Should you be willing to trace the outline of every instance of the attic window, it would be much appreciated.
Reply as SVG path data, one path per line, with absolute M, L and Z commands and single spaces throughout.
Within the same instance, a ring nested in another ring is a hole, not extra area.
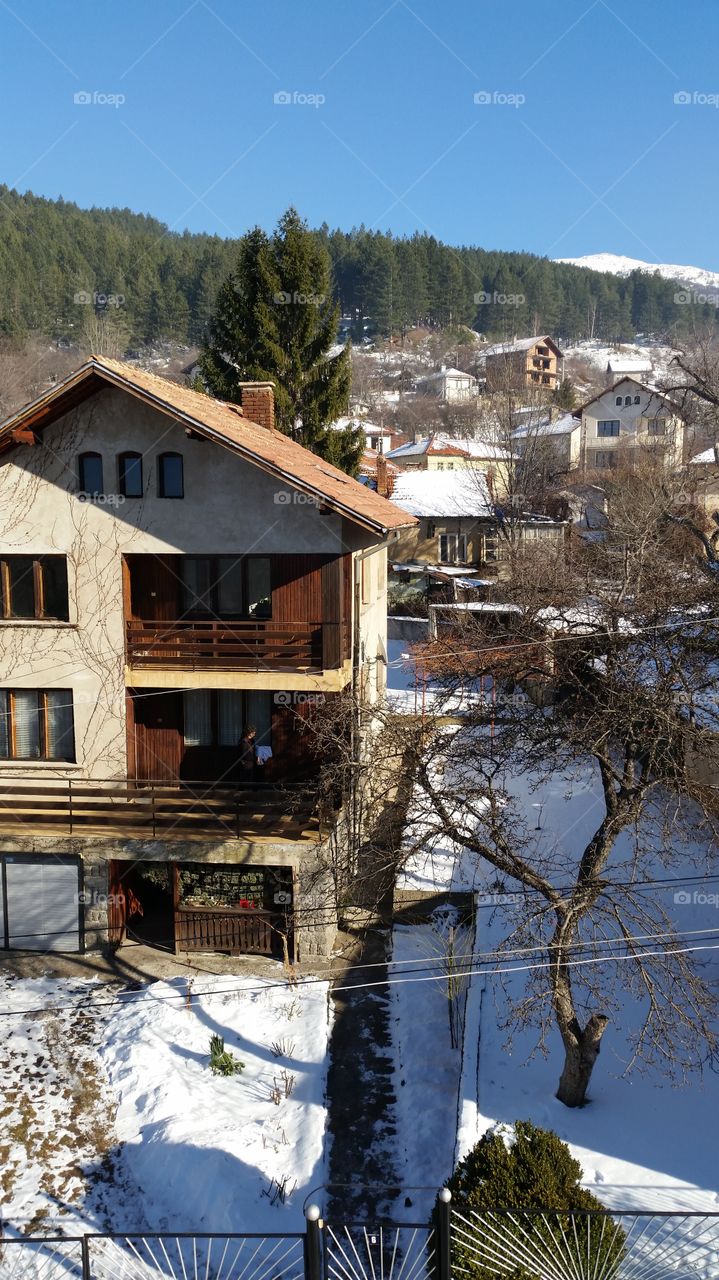
M 102 456 L 96 452 L 87 452 L 80 455 L 78 462 L 79 481 L 80 491 L 86 495 L 95 496 L 101 495 L 104 491 L 103 486 L 103 467 Z
M 142 460 L 142 454 L 135 452 L 126 452 L 118 456 L 118 473 L 120 493 L 126 497 L 141 497 L 143 493 Z
M 184 498 L 183 456 L 175 452 L 168 452 L 160 455 L 158 461 L 158 496 L 162 498 Z

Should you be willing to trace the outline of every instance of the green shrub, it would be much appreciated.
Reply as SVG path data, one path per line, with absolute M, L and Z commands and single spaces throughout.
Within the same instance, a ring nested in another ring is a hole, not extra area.
M 230 1052 L 225 1050 L 224 1038 L 215 1034 L 210 1037 L 210 1067 L 213 1073 L 225 1076 L 238 1074 L 244 1069 L 245 1064 L 236 1058 Z
M 475 1280 L 493 1280 L 500 1272 L 505 1280 L 538 1280 L 547 1274 L 547 1263 L 553 1263 L 564 1274 L 603 1276 L 601 1280 L 612 1280 L 625 1254 L 625 1232 L 612 1218 L 586 1216 L 586 1212 L 605 1208 L 594 1196 L 579 1185 L 584 1171 L 555 1133 L 538 1128 L 528 1121 L 517 1121 L 505 1140 L 501 1132 L 488 1132 L 458 1165 L 447 1185 L 452 1193 L 452 1209 L 462 1215 L 462 1220 L 453 1219 L 453 1259 L 455 1272 L 465 1272 Z M 531 1210 L 548 1210 L 547 1215 L 521 1213 Z M 581 1211 L 572 1219 L 571 1211 Z

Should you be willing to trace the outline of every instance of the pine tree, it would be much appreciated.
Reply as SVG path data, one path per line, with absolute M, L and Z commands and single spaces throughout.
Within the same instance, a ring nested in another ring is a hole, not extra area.
M 348 346 L 332 357 L 328 354 L 336 338 L 340 305 L 333 300 L 330 261 L 326 249 L 293 208 L 286 211 L 270 239 L 258 227 L 242 239 L 237 266 L 222 285 L 200 361 L 204 382 L 213 395 L 237 403 L 241 398 L 240 383 L 255 380 L 274 382 L 277 427 L 304 445 L 354 475 L 364 446 L 361 431 L 329 431 L 329 425 L 348 410 L 351 371 Z

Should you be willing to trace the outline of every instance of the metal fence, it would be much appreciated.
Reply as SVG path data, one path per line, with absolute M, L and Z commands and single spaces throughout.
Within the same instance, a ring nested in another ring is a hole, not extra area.
M 308 1207 L 304 1233 L 214 1235 L 186 1233 L 89 1234 L 73 1237 L 8 1237 L 0 1239 L 0 1280 L 461 1280 L 503 1280 L 709 1280 L 719 1273 L 719 1213 L 694 1212 L 499 1210 L 476 1211 L 452 1205 L 448 1191 L 441 1191 L 430 1223 L 341 1224 L 323 1221 L 319 1207 Z

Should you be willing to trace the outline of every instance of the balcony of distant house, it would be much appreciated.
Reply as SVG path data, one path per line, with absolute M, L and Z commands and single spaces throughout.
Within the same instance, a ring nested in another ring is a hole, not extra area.
M 287 676 L 314 676 L 328 689 L 340 688 L 349 676 L 351 655 L 351 568 L 349 556 L 295 555 L 257 556 L 240 554 L 210 556 L 180 555 L 128 555 L 124 562 L 127 683 L 135 686 L 178 682 L 178 673 L 224 673 L 231 685 L 233 673 L 255 673 L 269 688 L 282 688 Z

